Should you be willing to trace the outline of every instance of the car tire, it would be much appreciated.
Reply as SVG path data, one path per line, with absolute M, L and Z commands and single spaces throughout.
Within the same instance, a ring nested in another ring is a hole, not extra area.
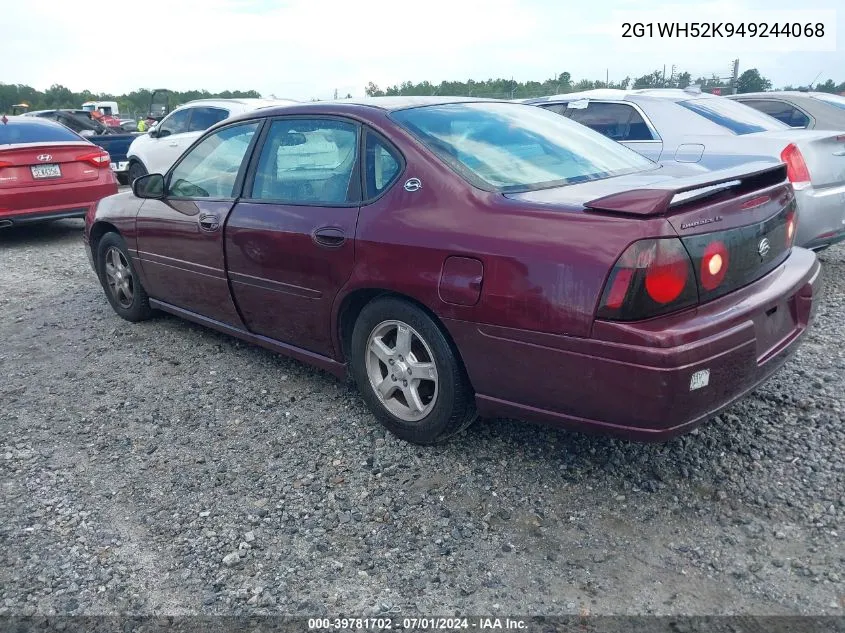
M 463 365 L 456 351 L 439 326 L 426 312 L 409 302 L 398 298 L 386 297 L 372 301 L 363 308 L 354 326 L 350 349 L 351 374 L 364 400 L 380 422 L 396 436 L 411 443 L 428 445 L 442 442 L 468 427 L 476 418 L 474 395 Z
M 128 184 L 131 185 L 136 179 L 148 174 L 146 167 L 139 161 L 133 158 L 128 167 L 127 176 Z
M 116 313 L 121 317 L 133 323 L 149 319 L 154 312 L 149 304 L 149 298 L 134 268 L 124 240 L 119 234 L 110 231 L 100 239 L 97 249 L 97 268 L 100 280 L 109 302 Z

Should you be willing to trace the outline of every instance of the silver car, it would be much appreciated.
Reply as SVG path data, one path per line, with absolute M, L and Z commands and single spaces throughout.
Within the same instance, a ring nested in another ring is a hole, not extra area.
M 820 130 L 845 130 L 845 97 L 838 95 L 820 92 L 776 91 L 731 95 L 726 97 L 754 108 L 777 119 L 791 127 Z
M 696 164 L 710 170 L 721 169 L 756 161 L 785 162 L 800 205 L 796 244 L 818 250 L 845 239 L 845 133 L 796 129 L 741 103 L 695 90 L 647 89 L 630 91 L 614 90 L 595 90 L 527 100 L 525 102 L 552 110 L 587 126 L 658 162 Z

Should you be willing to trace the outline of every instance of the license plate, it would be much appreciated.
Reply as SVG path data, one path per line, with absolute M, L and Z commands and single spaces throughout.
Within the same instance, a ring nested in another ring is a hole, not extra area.
M 61 170 L 59 164 L 46 164 L 40 165 L 31 166 L 31 170 L 33 178 L 37 179 L 56 178 L 61 177 Z

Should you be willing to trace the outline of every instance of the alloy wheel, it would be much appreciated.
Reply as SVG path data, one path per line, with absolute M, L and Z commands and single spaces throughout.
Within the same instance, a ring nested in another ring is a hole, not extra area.
M 134 292 L 135 288 L 133 275 L 126 257 L 117 247 L 111 247 L 106 251 L 105 260 L 105 272 L 110 292 L 119 306 L 125 309 L 129 309 L 132 305 L 134 298 Z
M 396 320 L 382 321 L 375 327 L 368 338 L 366 356 L 366 369 L 370 385 L 377 397 L 389 412 L 404 421 L 412 422 L 420 420 L 430 413 L 436 403 L 438 394 L 438 374 L 434 356 L 429 345 L 415 329 L 406 323 Z

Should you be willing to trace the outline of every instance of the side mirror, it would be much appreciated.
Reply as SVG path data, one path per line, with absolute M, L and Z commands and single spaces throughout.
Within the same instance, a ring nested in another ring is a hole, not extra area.
M 134 195 L 139 198 L 146 199 L 160 199 L 164 197 L 164 175 L 155 173 L 145 175 L 138 178 L 132 182 L 132 190 Z
M 151 127 L 148 134 L 152 138 L 156 138 L 159 136 L 158 131 L 156 127 Z
M 90 137 L 95 136 L 96 134 L 93 130 L 85 129 L 79 132 L 80 136 L 87 138 Z

